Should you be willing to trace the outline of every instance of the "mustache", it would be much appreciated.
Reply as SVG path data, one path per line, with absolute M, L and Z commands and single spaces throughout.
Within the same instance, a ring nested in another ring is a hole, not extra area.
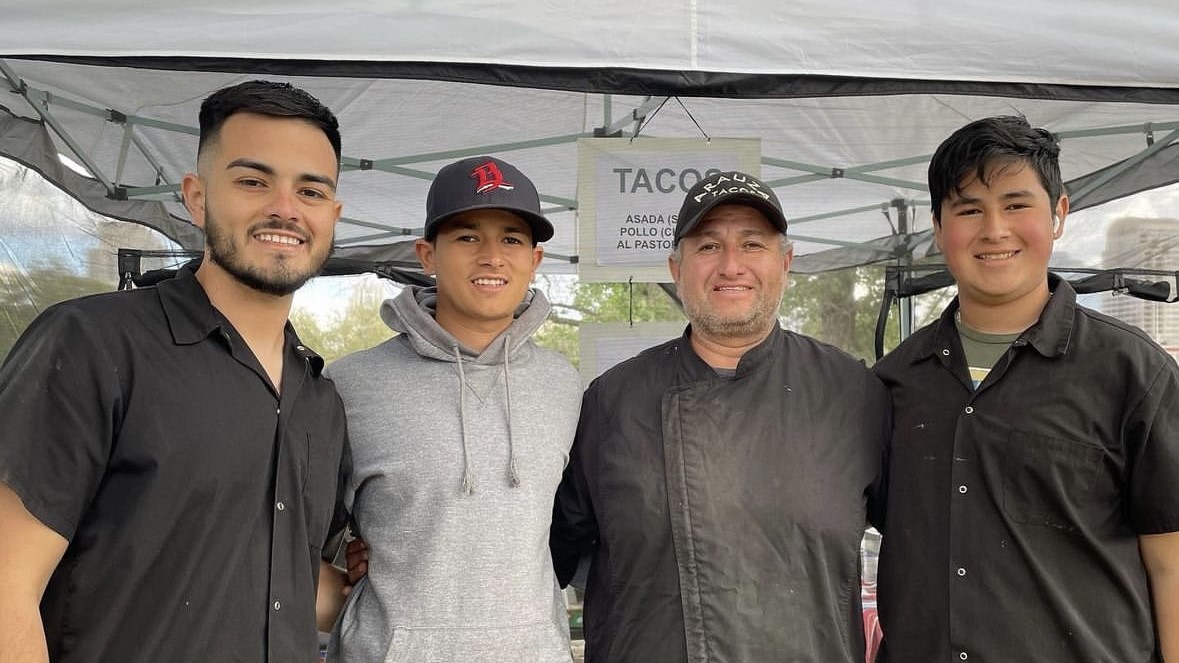
M 303 242 L 309 242 L 309 236 L 298 224 L 280 219 L 270 219 L 250 226 L 249 231 L 252 235 L 264 230 L 278 230 L 297 235 Z

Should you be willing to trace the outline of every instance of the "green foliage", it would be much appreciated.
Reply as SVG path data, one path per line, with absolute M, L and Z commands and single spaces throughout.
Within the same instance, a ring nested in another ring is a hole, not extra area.
M 865 266 L 812 275 L 793 275 L 781 309 L 788 326 L 798 331 L 839 347 L 871 364 L 875 361 L 874 337 L 884 290 L 884 266 Z M 948 289 L 925 295 L 914 301 L 914 331 L 937 317 L 954 294 Z M 900 315 L 895 304 L 889 315 L 884 336 L 884 348 L 886 352 L 899 344 Z
M 644 322 L 685 320 L 684 316 L 677 302 L 656 283 L 578 283 L 573 301 L 572 308 L 580 312 L 587 321 L 598 322 Z
M 883 268 L 862 267 L 814 275 L 793 275 L 780 311 L 787 327 L 842 348 L 870 363 L 874 361 L 873 336 L 883 290 Z M 677 303 L 658 283 L 618 283 L 560 282 L 541 276 L 538 284 L 553 302 L 553 313 L 534 337 L 537 343 L 566 355 L 576 367 L 579 363 L 579 326 L 584 322 L 649 322 L 686 320 Z M 291 320 L 303 341 L 330 362 L 343 356 L 382 343 L 394 334 L 379 318 L 379 306 L 386 294 L 384 288 L 364 283 L 354 288 L 346 306 L 334 315 L 317 314 L 303 307 L 292 310 Z M 26 273 L 0 273 L 0 361 L 9 351 L 19 335 L 35 316 L 53 303 L 88 294 L 113 290 L 108 282 L 73 275 L 60 266 L 55 266 Z M 938 315 L 953 292 L 926 296 L 916 304 L 914 330 Z M 899 316 L 894 308 L 890 315 L 885 338 L 887 350 L 897 343 Z
M 574 321 L 549 318 L 533 336 L 533 340 L 539 345 L 559 352 L 566 356 L 575 367 L 579 367 L 579 340 L 578 323 Z
M 787 327 L 832 344 L 870 363 L 874 362 L 874 332 L 884 287 L 884 268 L 869 266 L 814 275 L 792 275 L 780 312 Z M 563 353 L 575 366 L 579 365 L 579 328 L 582 323 L 617 322 L 678 322 L 687 320 L 677 302 L 657 283 L 582 283 L 571 277 L 541 276 L 536 282 L 553 304 L 553 312 L 533 338 L 538 344 Z M 363 285 L 355 288 L 346 308 L 332 317 L 302 309 L 293 310 L 291 318 L 302 339 L 330 362 L 352 352 L 374 346 L 393 335 L 378 317 L 379 305 L 386 293 L 381 289 Z M 952 293 L 943 293 L 918 304 L 915 329 L 936 316 Z M 890 314 L 885 337 L 887 350 L 897 343 L 899 316 L 895 308 Z
M 875 361 L 874 334 L 884 289 L 884 269 L 880 266 L 868 266 L 813 275 L 793 275 L 780 311 L 787 327 L 832 344 L 870 363 Z M 546 287 L 554 304 L 554 315 L 537 336 L 538 342 L 563 352 L 578 364 L 576 327 L 583 322 L 637 322 L 682 321 L 687 320 L 676 302 L 658 283 L 598 283 L 576 282 L 565 288 Z M 916 306 L 914 330 L 938 314 L 952 293 L 943 292 L 936 295 L 929 295 Z M 885 335 L 885 349 L 895 346 L 899 337 L 899 316 L 895 308 L 890 313 Z M 563 291 L 563 296 L 552 295 L 553 291 Z
M 789 326 L 795 330 L 836 346 L 871 363 L 875 360 L 874 335 L 884 288 L 883 269 L 878 267 L 860 267 L 812 275 L 793 275 L 782 306 L 782 314 Z M 886 337 L 896 338 L 897 317 L 891 314 Z
M 534 337 L 537 343 L 565 354 L 575 366 L 579 366 L 580 354 L 578 329 L 581 323 L 678 321 L 686 320 L 677 303 L 658 283 L 603 283 L 575 282 L 565 288 L 542 276 L 537 285 L 545 289 L 554 307 L 549 319 Z
M 74 275 L 64 266 L 52 265 L 48 267 L 25 272 L 12 268 L 0 271 L 0 363 L 4 360 L 23 331 L 42 311 L 56 303 L 81 296 L 115 290 L 113 284 L 100 280 Z
M 292 309 L 290 319 L 301 340 L 309 347 L 318 353 L 329 363 L 354 352 L 372 347 L 392 337 L 395 333 L 380 319 L 379 308 L 384 292 L 379 288 L 361 286 L 353 289 L 347 304 L 341 312 L 330 316 L 318 315 L 305 308 Z
M 44 268 L 25 272 L 13 269 L 0 272 L 0 362 L 5 358 L 23 331 L 39 313 L 55 303 L 85 295 L 115 290 L 114 285 L 104 281 L 75 275 L 62 265 L 52 265 Z M 333 316 L 318 316 L 306 309 L 292 309 L 291 320 L 304 343 L 318 352 L 329 362 L 347 354 L 373 346 L 391 337 L 394 333 L 379 319 L 379 306 L 384 296 L 384 289 L 370 285 L 360 285 L 352 290 L 348 303 L 341 312 Z

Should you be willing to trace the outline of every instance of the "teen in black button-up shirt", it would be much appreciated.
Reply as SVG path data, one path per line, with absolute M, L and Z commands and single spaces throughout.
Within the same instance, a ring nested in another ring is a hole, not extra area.
M 885 635 L 884 659 L 892 663 L 966 662 L 1154 663 L 1179 657 L 1179 366 L 1141 331 L 1078 305 L 1072 287 L 1046 272 L 1053 241 L 1060 236 L 1069 204 L 1060 184 L 1056 140 L 1019 117 L 982 119 L 959 130 L 938 149 L 930 166 L 930 190 L 935 212 L 935 236 L 960 292 L 938 321 L 914 334 L 874 368 L 891 392 L 894 414 L 887 507 L 879 569 L 879 612 Z M 1008 344 L 997 356 L 982 346 Z
M 1139 549 L 1139 536 L 1179 530 L 1179 373 L 1174 360 L 1133 328 L 1077 305 L 1072 287 L 1059 281 L 1039 323 L 1017 340 L 976 392 L 971 386 L 953 318 L 956 306 L 875 367 L 893 395 L 894 425 L 887 518 L 879 575 L 879 608 L 891 662 L 951 660 L 1144 663 L 1156 660 L 1150 588 Z

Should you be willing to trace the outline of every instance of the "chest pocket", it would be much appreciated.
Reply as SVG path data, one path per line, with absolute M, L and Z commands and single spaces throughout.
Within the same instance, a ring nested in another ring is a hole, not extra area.
M 1011 432 L 1009 448 L 1004 466 L 1003 510 L 1011 520 L 1020 524 L 1051 527 L 1071 532 L 1077 530 L 1084 521 L 1086 508 L 1094 499 L 1094 484 L 1104 453 L 1102 448 L 1082 442 L 1017 431 Z
M 335 505 L 342 449 L 340 441 L 326 425 L 312 425 L 309 429 L 299 426 L 292 430 L 289 436 L 292 459 L 295 465 L 293 475 L 298 482 L 296 487 L 302 499 L 309 541 L 317 544 L 325 539 Z

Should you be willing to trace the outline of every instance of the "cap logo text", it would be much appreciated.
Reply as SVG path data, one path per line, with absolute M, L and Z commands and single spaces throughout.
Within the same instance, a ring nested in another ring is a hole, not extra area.
M 495 162 L 488 162 L 475 168 L 472 172 L 471 176 L 477 180 L 476 191 L 477 194 L 484 194 L 499 189 L 510 191 L 514 189 L 515 186 L 505 181 L 503 175 L 498 166 Z
M 698 203 L 707 198 L 737 194 L 751 194 L 770 201 L 770 194 L 762 189 L 758 182 L 740 172 L 721 173 L 714 177 L 713 181 L 704 183 L 702 192 L 694 196 L 693 200 Z

